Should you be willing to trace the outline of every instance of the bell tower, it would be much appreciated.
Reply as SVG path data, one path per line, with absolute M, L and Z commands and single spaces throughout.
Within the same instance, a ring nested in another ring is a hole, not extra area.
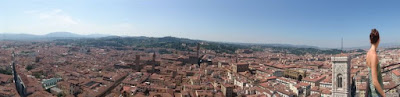
M 332 97 L 350 97 L 351 90 L 350 86 L 350 64 L 351 58 L 348 56 L 344 56 L 346 57 L 331 57 L 332 67 Z
M 135 68 L 133 68 L 137 71 L 135 72 L 140 72 L 141 68 L 142 70 L 142 65 L 140 63 L 140 55 L 136 55 L 135 60 Z

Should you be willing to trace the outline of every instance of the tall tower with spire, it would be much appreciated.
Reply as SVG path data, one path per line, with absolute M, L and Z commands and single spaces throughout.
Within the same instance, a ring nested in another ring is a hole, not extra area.
M 235 62 L 238 63 L 239 58 L 237 53 L 235 57 L 237 58 L 235 58 Z
M 155 67 L 157 63 L 156 60 L 156 52 L 153 52 L 153 56 L 152 60 L 151 64 L 152 62 L 152 71 L 154 74 L 155 70 Z
M 343 53 L 343 36 L 341 39 L 341 53 Z
M 156 52 L 154 50 L 153 55 L 152 61 L 155 63 L 156 59 Z
M 141 72 L 140 71 L 142 67 L 140 63 L 140 55 L 137 54 L 135 58 L 135 68 L 134 68 L 137 72 Z
M 201 64 L 200 59 L 200 43 L 198 43 L 197 46 L 197 59 L 198 57 L 197 63 L 198 61 L 198 66 L 200 66 L 200 62 Z

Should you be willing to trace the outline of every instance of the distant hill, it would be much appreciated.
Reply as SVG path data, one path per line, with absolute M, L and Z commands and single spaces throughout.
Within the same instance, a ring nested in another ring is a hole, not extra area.
M 46 37 L 86 37 L 84 35 L 80 35 L 69 32 L 54 32 L 44 35 Z
M 147 48 L 163 48 L 174 49 L 184 51 L 194 51 L 193 48 L 195 48 L 198 43 L 202 43 L 201 48 L 214 51 L 217 53 L 224 53 L 233 54 L 236 50 L 241 49 L 247 49 L 255 51 L 261 51 L 266 48 L 270 48 L 277 52 L 292 54 L 298 55 L 311 54 L 338 54 L 343 51 L 336 49 L 326 49 L 324 50 L 316 48 L 318 47 L 300 45 L 278 44 L 257 44 L 235 43 L 216 42 L 200 40 L 195 40 L 184 38 L 170 37 L 172 36 L 158 38 L 152 37 L 115 37 L 110 37 L 94 38 L 82 39 L 66 39 L 68 40 L 63 39 L 55 40 L 59 45 L 69 45 L 84 46 L 101 47 L 122 48 L 127 46 Z
M 77 34 L 69 32 L 53 32 L 45 35 L 41 35 L 23 34 L 0 34 L 0 40 L 23 40 L 21 41 L 28 40 L 47 40 L 64 39 L 68 39 L 85 38 L 98 38 L 112 36 L 110 35 L 97 34 L 83 35 Z
M 113 35 L 100 34 L 88 34 L 90 35 L 86 35 L 86 37 L 93 38 L 107 37 L 109 37 Z
M 40 36 L 36 35 L 26 34 L 0 34 L 0 40 L 28 40 L 35 39 L 39 39 Z
M 255 51 L 261 51 L 267 48 L 272 48 L 275 52 L 279 52 L 300 55 L 307 54 L 337 54 L 343 51 L 336 49 L 323 49 L 313 46 L 302 45 L 280 44 L 265 44 L 243 43 L 215 42 L 211 41 L 200 40 L 196 40 L 184 38 L 170 37 L 172 36 L 162 37 L 147 37 L 143 36 L 133 37 L 104 35 L 100 34 L 82 35 L 76 34 L 69 32 L 54 32 L 44 35 L 18 34 L 0 34 L 0 40 L 53 40 L 59 45 L 63 45 L 70 44 L 81 46 L 106 47 L 124 47 L 128 46 L 150 48 L 167 48 L 185 51 L 193 51 L 193 47 L 194 47 L 199 43 L 203 43 L 202 48 L 214 51 L 218 53 L 235 53 L 236 50 L 241 49 L 249 49 Z

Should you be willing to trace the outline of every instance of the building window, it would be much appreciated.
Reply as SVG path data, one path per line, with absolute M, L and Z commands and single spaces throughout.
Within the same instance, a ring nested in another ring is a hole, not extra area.
M 342 82 L 342 74 L 338 74 L 337 77 L 337 86 L 338 88 L 342 88 L 343 83 Z

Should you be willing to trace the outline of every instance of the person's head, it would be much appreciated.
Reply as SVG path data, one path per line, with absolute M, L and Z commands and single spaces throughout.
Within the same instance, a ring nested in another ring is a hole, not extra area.
M 380 38 L 378 30 L 374 29 L 372 29 L 370 35 L 370 41 L 371 45 L 375 45 L 378 46 L 380 41 Z

